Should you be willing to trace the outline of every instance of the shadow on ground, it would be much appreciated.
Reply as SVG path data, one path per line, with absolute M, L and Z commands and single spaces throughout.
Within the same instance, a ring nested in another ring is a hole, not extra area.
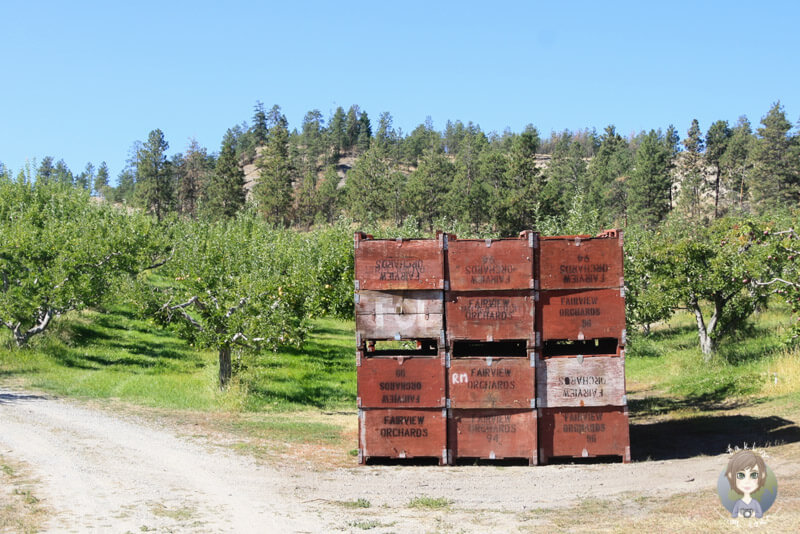
M 631 402 L 631 413 L 630 436 L 632 461 L 653 460 L 683 459 L 703 455 L 718 455 L 726 452 L 729 447 L 760 446 L 770 446 L 800 442 L 800 429 L 794 421 L 778 416 L 758 416 L 727 413 L 741 405 L 728 404 L 715 406 L 699 404 L 695 401 L 682 401 L 704 410 L 714 410 L 722 413 L 711 415 L 702 415 L 685 417 L 663 421 L 636 421 L 637 404 L 642 402 L 653 403 L 653 399 Z M 670 404 L 666 399 L 659 400 Z
M 19 402 L 26 401 L 46 400 L 49 397 L 38 395 L 19 393 L 0 393 L 0 404 L 14 404 Z

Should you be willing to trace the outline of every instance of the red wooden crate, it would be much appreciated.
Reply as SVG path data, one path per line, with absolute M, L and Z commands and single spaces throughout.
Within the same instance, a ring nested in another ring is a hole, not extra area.
M 444 289 L 444 234 L 440 234 L 439 238 L 434 240 L 428 239 L 374 239 L 366 234 L 359 232 L 355 234 L 355 280 L 356 290 L 405 290 Z
M 537 406 L 541 408 L 599 406 L 624 406 L 628 403 L 626 398 L 624 357 L 590 356 L 540 358 L 536 356 L 536 383 L 538 400 Z
M 484 240 L 462 239 L 448 239 L 446 269 L 450 291 L 470 291 L 536 289 L 534 273 L 535 257 L 535 247 L 538 243 L 538 235 L 532 232 L 524 232 L 519 239 L 488 239 Z
M 445 292 L 445 311 L 448 341 L 467 339 L 479 341 L 520 340 L 531 340 L 531 346 L 535 340 L 534 325 L 534 292 L 530 290 L 516 291 L 454 292 Z
M 382 340 L 389 339 L 441 339 L 444 329 L 444 319 L 443 292 L 434 290 L 422 291 L 375 291 L 363 290 L 356 293 L 355 300 L 357 343 L 360 347 L 364 339 Z
M 519 458 L 527 459 L 530 465 L 536 465 L 538 456 L 537 449 L 537 411 L 529 410 L 449 410 L 448 432 L 450 452 L 449 460 L 452 465 L 460 458 L 505 459 Z
M 620 456 L 624 462 L 630 462 L 629 424 L 627 407 L 588 407 L 584 408 L 551 408 L 539 410 L 539 460 L 542 464 L 546 463 L 552 458 L 582 458 L 604 456 Z
M 357 352 L 357 382 L 358 394 L 357 403 L 359 407 L 368 408 L 442 408 L 446 406 L 446 371 L 443 352 L 440 357 L 392 356 L 365 357 L 362 351 Z
M 374 410 L 359 410 L 359 462 L 366 463 L 369 458 L 414 458 L 427 457 L 438 458 L 441 465 L 447 462 L 447 436 L 446 432 L 447 416 L 446 409 L 376 409 Z
M 619 287 L 614 289 L 564 290 L 541 291 L 539 295 L 538 328 L 542 335 L 543 340 L 561 339 L 566 340 L 580 340 L 598 338 L 617 338 L 621 344 L 625 344 L 625 300 Z
M 592 288 L 607 288 L 623 286 L 623 240 L 621 232 L 612 231 L 607 233 L 609 237 L 567 236 L 541 237 L 539 255 L 539 284 L 541 290 Z
M 448 381 L 450 404 L 450 408 L 467 409 L 501 408 L 516 409 L 530 409 L 535 398 L 535 369 L 531 358 L 509 357 L 470 357 L 466 358 L 452 358 L 448 372 Z

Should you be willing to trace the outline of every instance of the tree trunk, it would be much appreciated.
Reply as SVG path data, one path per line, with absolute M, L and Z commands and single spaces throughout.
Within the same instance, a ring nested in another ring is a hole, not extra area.
M 703 360 L 708 363 L 716 349 L 716 344 L 711 335 L 711 329 L 707 328 L 698 302 L 694 299 L 690 302 L 690 306 L 694 312 L 696 319 L 701 350 L 704 356 Z M 716 322 L 712 317 L 712 322 Z
M 220 389 L 226 389 L 232 376 L 231 353 L 231 348 L 228 346 L 224 346 L 219 349 L 219 381 Z

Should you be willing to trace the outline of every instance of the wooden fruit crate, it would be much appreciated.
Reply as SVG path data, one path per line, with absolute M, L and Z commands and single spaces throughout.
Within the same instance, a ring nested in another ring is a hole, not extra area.
M 444 292 L 435 290 L 417 291 L 375 291 L 363 290 L 355 293 L 355 304 L 357 344 L 360 348 L 365 340 L 410 339 L 440 339 L 443 346 L 444 322 Z
M 359 462 L 363 464 L 371 458 L 405 459 L 410 458 L 436 458 L 441 466 L 447 462 L 447 409 L 380 409 L 370 410 L 360 409 L 359 414 Z
M 630 449 L 628 411 L 627 407 L 586 407 L 584 408 L 552 408 L 540 409 L 538 419 L 539 427 L 538 442 L 540 463 L 544 464 L 555 458 L 591 458 L 605 456 L 620 456 L 623 462 L 630 462 Z
M 358 390 L 357 405 L 362 408 L 444 408 L 446 404 L 446 372 L 444 352 L 438 357 L 427 357 L 385 356 L 369 357 L 362 351 L 357 351 L 357 386 Z
M 533 358 L 507 357 L 483 357 L 451 358 L 447 381 L 449 390 L 450 407 L 456 409 L 530 409 L 535 407 L 535 367 Z
M 608 338 L 617 339 L 620 345 L 625 345 L 625 300 L 621 288 L 608 289 L 562 290 L 540 291 L 538 297 L 537 330 L 541 332 L 542 340 L 578 340 Z
M 541 358 L 536 356 L 537 407 L 544 408 L 578 407 L 595 406 L 627 406 L 625 379 L 624 351 L 622 356 L 586 356 Z
M 536 289 L 534 269 L 535 263 L 535 249 L 538 245 L 538 235 L 533 232 L 524 232 L 518 239 L 460 239 L 450 238 L 447 243 L 446 278 L 449 282 L 449 289 L 453 291 L 476 291 Z
M 445 289 L 444 266 L 444 234 L 440 234 L 437 239 L 374 239 L 369 235 L 357 231 L 354 238 L 355 253 L 354 278 L 356 290 L 408 290 Z
M 535 294 L 533 290 L 516 290 L 512 291 L 459 292 L 450 291 L 445 293 L 445 308 L 448 343 L 458 340 L 494 341 L 505 340 L 530 340 L 531 347 L 535 342 L 534 320 Z
M 449 410 L 448 434 L 450 451 L 449 463 L 454 464 L 460 459 L 487 459 L 491 460 L 508 459 L 526 459 L 530 465 L 538 464 L 537 439 L 537 410 L 497 410 L 488 409 L 484 410 Z
M 539 285 L 541 290 L 568 289 L 605 288 L 620 287 L 624 286 L 623 273 L 623 240 L 622 233 L 617 231 L 607 231 L 599 237 L 593 237 L 586 235 L 541 237 L 539 255 Z

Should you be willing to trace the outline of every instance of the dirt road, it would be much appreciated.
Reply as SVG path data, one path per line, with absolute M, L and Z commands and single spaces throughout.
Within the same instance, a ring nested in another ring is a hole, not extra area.
M 471 466 L 455 467 L 385 466 L 327 469 L 298 465 L 269 465 L 212 444 L 207 438 L 182 436 L 170 425 L 127 415 L 118 415 L 69 401 L 0 388 L 0 455 L 26 465 L 37 482 L 35 492 L 51 514 L 45 529 L 52 532 L 363 532 L 517 532 L 536 527 L 538 512 L 573 506 L 586 499 L 660 498 L 680 494 L 712 494 L 725 456 L 702 456 L 686 459 L 615 464 L 524 467 Z M 798 465 L 777 457 L 770 460 L 772 468 L 786 476 L 798 473 Z M 408 504 L 417 497 L 446 500 L 450 505 L 416 508 Z
M 280 473 L 258 465 L 244 457 L 218 450 L 211 450 L 177 437 L 171 432 L 140 421 L 124 420 L 68 402 L 29 394 L 0 390 L 0 453 L 29 465 L 40 484 L 35 493 L 54 515 L 46 529 L 55 532 L 140 532 L 150 530 L 182 532 L 316 532 L 317 524 L 295 499 L 281 492 Z

